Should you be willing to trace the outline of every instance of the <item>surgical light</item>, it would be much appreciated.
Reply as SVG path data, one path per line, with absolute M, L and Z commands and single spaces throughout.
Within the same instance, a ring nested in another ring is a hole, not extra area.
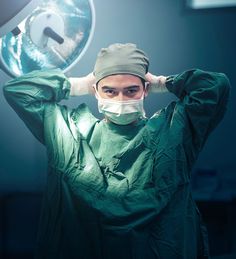
M 33 70 L 40 69 L 60 68 L 65 72 L 78 62 L 87 49 L 93 34 L 95 23 L 95 12 L 92 0 L 46 0 L 36 1 L 22 0 L 23 5 L 15 10 L 9 6 L 12 0 L 7 0 L 8 4 L 2 7 L 2 3 L 6 0 L 1 0 L 0 9 L 0 15 L 7 11 L 13 18 L 6 17 L 0 20 L 0 68 L 13 77 L 19 76 Z

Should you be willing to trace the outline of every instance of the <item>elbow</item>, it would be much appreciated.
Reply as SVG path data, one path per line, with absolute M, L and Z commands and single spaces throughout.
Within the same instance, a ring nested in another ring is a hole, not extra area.
M 223 73 L 214 72 L 210 72 L 208 75 L 207 81 L 209 82 L 209 89 L 213 94 L 214 92 L 214 99 L 216 103 L 227 102 L 227 101 L 229 97 L 230 89 L 231 87 L 230 82 L 227 76 Z
M 9 86 L 8 85 L 4 85 L 3 88 L 3 94 L 6 100 L 7 99 L 8 99 L 9 96 L 11 91 L 10 90 Z
M 221 112 L 217 108 L 217 112 L 219 116 L 220 114 L 221 113 L 223 118 L 223 115 L 227 109 L 227 106 L 229 101 L 230 91 L 231 87 L 230 82 L 228 78 L 225 74 L 221 73 L 220 72 L 218 79 L 219 77 L 218 86 L 218 99 L 217 106 L 220 107 Z
M 228 77 L 223 73 L 219 73 L 218 80 L 218 87 L 221 94 L 221 95 L 228 96 L 231 88 L 231 85 Z
M 14 92 L 11 86 L 7 84 L 3 86 L 3 94 L 5 98 L 8 102 L 12 99 L 12 97 L 14 94 Z
M 15 101 L 13 100 L 16 99 L 16 88 L 12 85 L 7 83 L 7 85 L 6 83 L 3 87 L 3 94 L 5 98 L 9 104 Z

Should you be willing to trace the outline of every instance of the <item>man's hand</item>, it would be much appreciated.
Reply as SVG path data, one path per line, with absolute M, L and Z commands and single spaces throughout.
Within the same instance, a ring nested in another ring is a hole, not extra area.
M 71 96 L 77 96 L 89 94 L 93 94 L 94 93 L 93 86 L 95 83 L 95 78 L 93 74 L 94 73 L 89 73 L 87 76 L 83 77 L 70 77 L 69 80 L 71 84 L 71 88 L 70 93 Z
M 167 88 L 165 86 L 166 81 L 166 77 L 164 76 L 158 76 L 154 75 L 149 72 L 146 75 L 146 79 L 149 84 L 149 90 L 150 92 L 159 93 L 168 92 Z

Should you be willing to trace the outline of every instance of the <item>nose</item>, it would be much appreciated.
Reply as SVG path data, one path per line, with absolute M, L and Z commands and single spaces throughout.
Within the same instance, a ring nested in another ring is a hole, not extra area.
M 127 99 L 123 92 L 121 90 L 117 96 L 116 95 L 116 100 L 119 101 L 123 101 Z

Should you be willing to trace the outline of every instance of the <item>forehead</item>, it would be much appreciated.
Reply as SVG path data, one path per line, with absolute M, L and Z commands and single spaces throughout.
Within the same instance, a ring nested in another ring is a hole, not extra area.
M 116 74 L 118 75 L 114 75 L 108 76 L 104 78 L 99 81 L 98 86 L 109 86 L 119 88 L 130 86 L 139 85 L 137 86 L 142 85 L 142 81 L 141 80 L 138 76 L 127 74 Z

